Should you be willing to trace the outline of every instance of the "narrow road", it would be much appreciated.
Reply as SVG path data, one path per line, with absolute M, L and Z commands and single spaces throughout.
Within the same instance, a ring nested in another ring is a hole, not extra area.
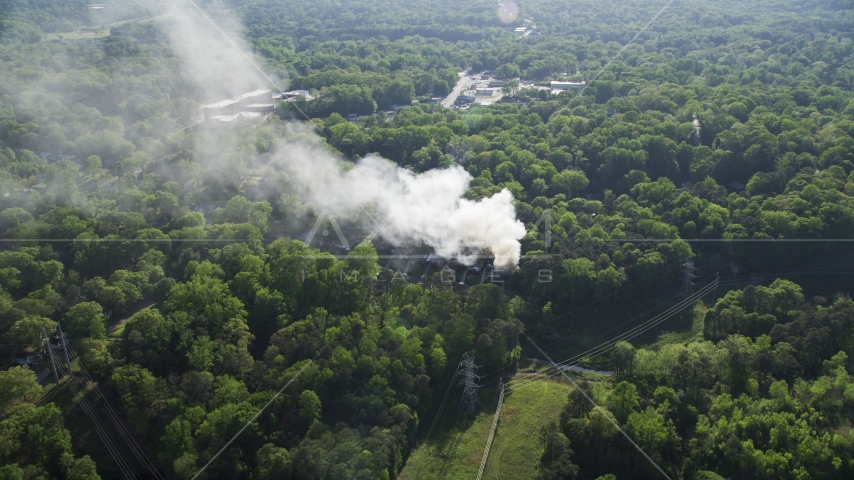
M 37 383 L 41 384 L 41 382 L 47 378 L 47 377 L 53 373 L 53 372 L 52 368 L 47 368 L 38 374 L 36 379 Z
M 116 330 L 127 322 L 132 316 L 140 311 L 153 305 L 154 301 L 151 299 L 144 299 L 131 308 L 128 312 L 126 312 L 123 318 L 122 318 L 114 324 L 108 327 L 107 332 L 111 333 Z
M 453 105 L 459 95 L 464 89 L 466 84 L 470 81 L 467 75 L 465 70 L 461 72 L 458 72 L 459 79 L 457 83 L 451 92 L 446 98 L 441 101 L 441 103 L 444 107 L 449 108 Z

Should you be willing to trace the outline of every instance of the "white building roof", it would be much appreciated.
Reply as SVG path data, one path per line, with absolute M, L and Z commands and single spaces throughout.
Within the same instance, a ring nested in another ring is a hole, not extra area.
M 241 117 L 249 118 L 253 118 L 261 116 L 261 113 L 257 112 L 240 112 L 233 115 L 224 115 L 216 116 L 212 117 L 212 120 L 223 122 L 231 122 L 236 120 L 243 119 Z
M 221 108 L 238 103 L 236 100 L 231 99 L 228 99 L 208 104 L 202 106 L 202 108 L 213 108 L 211 109 Z
M 587 83 L 585 81 L 577 82 L 567 82 L 555 81 L 551 81 L 550 85 L 552 89 L 559 89 L 572 87 L 577 86 L 583 86 Z
M 235 100 L 239 101 L 240 100 L 253 97 L 262 95 L 266 93 L 272 92 L 268 89 L 260 89 L 254 91 L 242 94 L 235 97 Z

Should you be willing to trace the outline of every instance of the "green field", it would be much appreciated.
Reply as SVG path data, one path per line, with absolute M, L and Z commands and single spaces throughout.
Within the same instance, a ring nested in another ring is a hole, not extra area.
M 522 479 L 535 477 L 537 465 L 542 452 L 538 439 L 539 429 L 547 423 L 557 419 L 571 389 L 569 385 L 555 381 L 544 381 L 506 396 L 493 445 L 483 478 L 488 479 Z M 413 451 L 399 477 L 403 480 L 447 478 L 452 479 L 470 479 L 476 476 L 494 415 L 495 392 L 494 385 L 492 390 L 482 391 L 481 400 L 485 406 L 473 420 L 463 414 L 453 423 L 457 415 L 454 402 L 445 420 L 444 429 L 433 439 L 420 445 Z

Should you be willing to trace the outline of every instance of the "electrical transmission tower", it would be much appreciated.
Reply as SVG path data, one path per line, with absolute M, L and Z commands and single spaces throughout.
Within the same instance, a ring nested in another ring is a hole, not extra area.
M 687 298 L 689 296 L 693 293 L 693 280 L 695 277 L 693 273 L 695 269 L 693 259 L 688 259 L 685 265 L 684 276 L 683 284 L 680 291 L 680 294 Z
M 49 353 L 57 387 L 59 384 L 59 379 L 54 358 L 53 354 L 53 350 L 50 344 L 50 339 L 47 334 L 45 329 L 43 327 L 45 350 Z
M 476 408 L 480 405 L 478 394 L 479 385 L 477 381 L 480 377 L 474 373 L 478 368 L 474 362 L 474 358 L 467 353 L 465 353 L 461 362 L 463 379 L 460 383 L 464 386 L 464 392 L 462 396 L 458 410 L 466 409 L 474 416 Z

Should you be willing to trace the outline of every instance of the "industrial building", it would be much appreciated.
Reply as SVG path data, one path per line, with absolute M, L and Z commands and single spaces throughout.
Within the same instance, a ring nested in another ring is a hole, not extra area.
M 204 114 L 205 120 L 208 120 L 216 116 L 235 114 L 239 112 L 241 106 L 238 101 L 232 99 L 228 99 L 201 106 Z
M 218 115 L 212 116 L 206 119 L 207 122 L 213 125 L 223 125 L 238 122 L 259 120 L 262 116 L 262 112 L 242 111 L 238 112 L 238 113 L 230 115 Z
M 239 95 L 230 99 L 226 99 L 203 105 L 202 109 L 205 122 L 221 125 L 236 122 L 259 120 L 264 114 L 275 111 L 275 102 L 293 102 L 301 98 L 307 101 L 314 100 L 307 90 L 297 90 L 280 93 L 273 93 L 267 89 L 259 89 Z
M 221 121 L 232 121 L 242 114 L 249 118 L 257 116 L 274 110 L 273 97 L 270 90 L 266 89 L 261 89 L 242 94 L 230 99 L 223 100 L 201 106 L 206 121 L 217 119 L 217 117 L 236 117 L 229 120 L 218 119 Z
M 261 89 L 239 95 L 234 99 L 242 104 L 248 104 L 261 102 L 262 103 L 269 103 L 272 98 L 271 91 L 266 89 Z
M 273 93 L 273 100 L 279 100 L 287 102 L 293 102 L 301 97 L 308 101 L 313 100 L 314 97 L 310 94 L 308 90 L 295 90 L 281 93 Z

